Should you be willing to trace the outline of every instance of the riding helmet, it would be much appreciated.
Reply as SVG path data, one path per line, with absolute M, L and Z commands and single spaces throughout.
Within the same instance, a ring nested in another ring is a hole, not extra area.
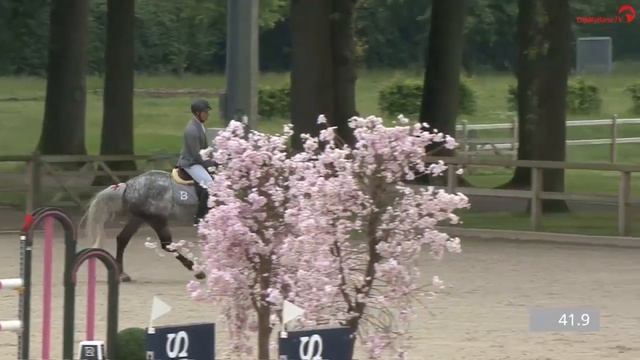
M 191 111 L 194 115 L 200 112 L 205 112 L 209 110 L 211 110 L 211 108 L 207 100 L 202 99 L 198 99 L 198 100 L 193 101 L 191 105 Z

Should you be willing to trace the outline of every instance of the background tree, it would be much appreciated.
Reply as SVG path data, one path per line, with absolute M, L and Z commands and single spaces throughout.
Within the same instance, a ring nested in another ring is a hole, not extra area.
M 168 0 L 136 0 L 136 71 L 147 73 L 181 71 L 192 73 L 219 72 L 224 70 L 226 5 L 224 1 L 185 0 L 180 2 Z M 424 44 L 428 38 L 431 0 L 360 0 L 357 4 L 355 23 L 357 34 L 357 52 L 362 65 L 368 68 L 422 68 L 424 63 Z M 468 13 L 465 34 L 464 66 L 466 70 L 481 71 L 489 69 L 504 71 L 514 69 L 517 59 L 516 40 L 513 35 L 516 28 L 518 0 L 475 0 L 468 2 Z M 45 74 L 47 59 L 48 0 L 5 0 L 0 3 L 0 51 L 3 55 L 0 59 L 0 74 Z M 261 70 L 289 70 L 291 66 L 291 50 L 290 5 L 288 0 L 265 0 L 260 2 Z M 616 60 L 640 59 L 640 41 L 636 25 L 602 24 L 598 26 L 575 26 L 576 36 L 610 36 L 614 39 L 613 55 Z M 104 54 L 106 25 L 106 0 L 94 0 L 89 2 L 90 9 L 89 68 L 90 73 L 102 73 L 104 69 Z M 621 3 L 597 0 L 570 0 L 572 16 L 601 15 L 614 17 Z M 639 9 L 640 1 L 634 0 L 629 3 Z
M 462 59 L 463 39 L 463 29 L 465 13 L 465 0 L 451 0 L 449 1 L 435 1 L 432 6 L 430 31 L 426 59 L 426 67 L 419 120 L 429 124 L 431 128 L 448 135 L 455 136 L 455 130 L 459 104 L 459 92 L 460 70 Z M 442 155 L 451 154 L 451 150 L 445 148 L 437 154 Z
M 541 9 L 536 0 L 519 0 L 518 5 L 517 28 L 517 64 L 516 68 L 517 90 L 518 145 L 517 159 L 522 160 L 533 160 L 533 149 L 534 129 L 537 122 L 537 83 L 539 76 L 537 63 L 541 52 L 541 48 L 538 21 Z M 529 188 L 531 184 L 531 168 L 525 167 L 517 167 L 511 180 L 501 187 L 506 188 Z
M 330 18 L 332 5 L 332 1 L 316 0 L 291 0 L 292 53 L 291 84 L 291 116 L 294 133 L 292 140 L 292 147 L 298 150 L 302 149 L 302 141 L 299 135 L 305 133 L 317 136 L 320 131 L 315 121 L 321 113 L 330 116 L 333 112 L 333 106 L 332 89 L 333 75 L 331 63 L 331 31 Z
M 338 127 L 338 132 L 342 139 L 349 144 L 353 144 L 353 134 L 347 123 L 348 119 L 356 114 L 355 103 L 355 86 L 356 82 L 355 63 L 355 46 L 353 20 L 356 0 L 335 0 L 331 1 L 309 0 L 291 0 L 292 51 L 291 88 L 291 117 L 294 128 L 293 147 L 299 151 L 303 146 L 299 135 L 305 133 L 317 136 L 319 129 L 316 122 L 319 115 L 325 115 L 330 123 Z
M 87 56 L 86 55 L 88 31 L 88 2 L 81 0 L 52 0 L 50 13 L 49 44 L 46 97 L 43 127 L 38 147 L 41 153 L 48 154 L 86 154 L 85 135 L 86 79 Z
M 354 19 L 357 0 L 333 0 L 333 6 L 331 18 L 331 35 L 333 79 L 334 112 L 329 117 L 330 122 L 337 127 L 337 135 L 349 145 L 355 145 L 355 140 L 352 129 L 348 126 L 348 120 L 356 114 L 356 48 Z
M 542 4 L 547 20 L 542 32 L 545 42 L 545 51 L 540 64 L 541 68 L 538 90 L 537 124 L 535 125 L 533 160 L 566 161 L 566 106 L 567 84 L 570 67 L 571 55 L 571 22 L 569 0 L 544 0 Z M 564 169 L 549 169 L 543 171 L 543 190 L 551 192 L 564 192 L 565 179 Z M 566 202 L 559 200 L 543 200 L 543 211 L 568 211 Z
M 105 155 L 134 155 L 133 120 L 134 59 L 134 36 L 135 0 L 108 0 L 107 23 L 107 34 L 105 56 L 105 72 L 103 106 L 103 120 L 101 136 L 101 145 L 100 154 Z M 114 170 L 132 170 L 136 168 L 134 161 L 127 162 L 111 162 L 107 165 Z M 112 179 L 106 179 L 110 184 Z

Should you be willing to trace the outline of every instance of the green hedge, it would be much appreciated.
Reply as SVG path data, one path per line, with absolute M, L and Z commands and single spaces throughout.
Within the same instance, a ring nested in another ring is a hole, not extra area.
M 290 118 L 290 86 L 287 86 L 279 88 L 274 88 L 266 87 L 258 89 L 258 112 L 261 117 L 267 119 L 271 119 L 275 118 L 286 119 Z
M 633 84 L 629 85 L 625 88 L 625 92 L 629 93 L 630 94 L 633 105 L 632 111 L 636 114 L 640 114 L 640 82 L 638 82 Z
M 145 341 L 145 336 L 146 338 L 145 330 L 141 328 L 127 328 L 118 332 L 117 343 L 117 349 L 116 359 L 121 360 L 146 360 Z
M 578 78 L 568 82 L 566 106 L 568 112 L 572 114 L 587 114 L 598 113 L 601 108 L 602 99 L 601 99 L 598 87 L 593 84 L 586 82 L 584 79 Z M 506 100 L 509 111 L 517 111 L 517 87 L 514 85 L 509 85 L 507 92 Z
M 421 81 L 413 80 L 405 80 L 391 83 L 386 86 L 379 91 L 378 105 L 381 111 L 388 115 L 393 116 L 401 114 L 408 116 L 415 116 L 419 114 L 422 96 L 423 84 Z M 474 91 L 466 81 L 461 81 L 459 91 L 459 107 L 461 113 L 466 114 L 471 114 L 475 112 L 476 106 L 476 96 Z

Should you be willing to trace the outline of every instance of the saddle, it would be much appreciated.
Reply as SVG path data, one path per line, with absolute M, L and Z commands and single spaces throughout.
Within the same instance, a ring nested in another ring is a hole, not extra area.
M 194 181 L 192 177 L 183 169 L 179 167 L 174 167 L 171 173 L 171 176 L 173 180 L 174 181 L 178 184 L 185 185 L 193 185 Z

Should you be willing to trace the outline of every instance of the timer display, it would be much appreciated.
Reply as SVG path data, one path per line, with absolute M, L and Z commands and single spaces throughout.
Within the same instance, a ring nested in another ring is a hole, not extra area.
M 599 310 L 592 307 L 566 307 L 562 308 L 534 308 L 529 310 L 529 327 L 530 331 L 576 331 L 587 332 L 598 331 L 600 326 L 599 319 Z

